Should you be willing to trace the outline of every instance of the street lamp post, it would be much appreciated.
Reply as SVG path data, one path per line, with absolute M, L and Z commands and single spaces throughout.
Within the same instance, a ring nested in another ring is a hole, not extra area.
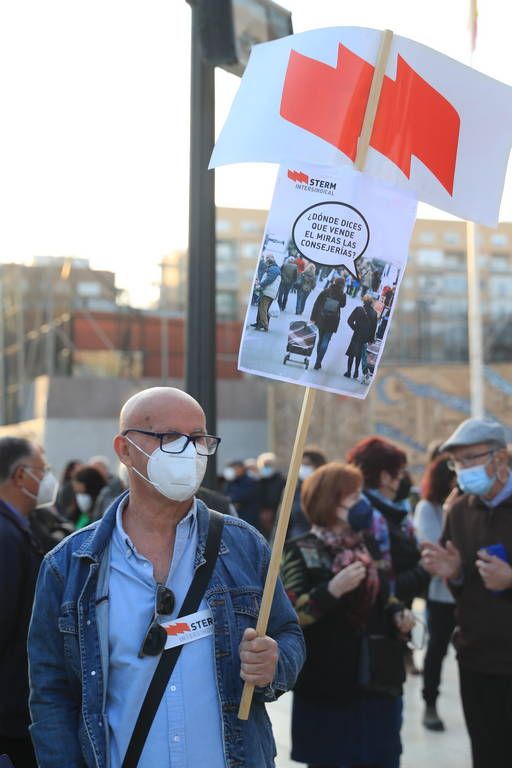
M 217 432 L 216 403 L 216 323 L 215 214 L 215 171 L 208 171 L 208 165 L 214 142 L 215 89 L 213 68 L 220 66 L 238 75 L 242 74 L 253 44 L 292 34 L 291 13 L 270 0 L 187 0 L 191 8 L 192 17 L 191 38 L 191 105 L 189 211 L 188 296 L 186 334 L 186 363 L 185 384 L 187 392 L 197 399 L 205 411 L 208 431 L 212 434 Z M 210 458 L 204 483 L 207 487 L 216 488 L 216 457 Z
M 189 222 L 188 291 L 186 346 L 186 368 L 185 383 L 187 392 L 199 401 L 205 411 L 208 431 L 214 435 L 217 429 L 216 420 L 216 311 L 215 232 L 214 171 L 208 171 L 208 165 L 214 142 L 214 67 L 203 60 L 200 38 L 201 10 L 200 3 L 190 0 L 192 15 L 191 52 L 191 103 L 190 156 Z M 216 457 L 210 457 L 204 484 L 215 489 L 216 481 Z

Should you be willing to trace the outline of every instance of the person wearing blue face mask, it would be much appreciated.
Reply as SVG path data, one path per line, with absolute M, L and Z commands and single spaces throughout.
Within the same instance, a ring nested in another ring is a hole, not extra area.
M 493 420 L 472 418 L 463 422 L 440 449 L 450 454 L 450 466 L 455 472 L 462 495 L 450 506 L 440 544 L 430 543 L 423 544 L 423 565 L 432 574 L 446 579 L 455 598 L 457 625 L 454 636 L 460 673 L 460 689 L 466 724 L 471 742 L 474 768 L 504 768 L 509 765 L 512 749 L 512 591 L 512 476 L 509 469 L 505 429 Z

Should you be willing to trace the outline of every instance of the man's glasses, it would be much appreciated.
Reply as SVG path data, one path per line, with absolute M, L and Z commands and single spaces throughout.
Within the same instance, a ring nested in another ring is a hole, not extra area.
M 222 438 L 216 436 L 200 434 L 198 435 L 189 435 L 173 431 L 169 432 L 155 432 L 132 428 L 124 430 L 121 434 L 124 436 L 130 432 L 134 432 L 154 437 L 160 439 L 160 449 L 164 452 L 174 454 L 179 454 L 184 452 L 188 445 L 192 442 L 198 454 L 208 456 L 215 454 Z
M 140 659 L 146 656 L 156 656 L 163 652 L 167 639 L 167 633 L 164 627 L 158 623 L 158 617 L 170 615 L 174 609 L 175 603 L 175 597 L 173 591 L 164 586 L 159 584 L 156 591 L 155 598 L 155 607 L 153 616 L 138 655 Z
M 451 459 L 446 462 L 447 467 L 451 470 L 455 471 L 460 468 L 463 468 L 471 466 L 475 460 L 491 455 L 491 456 L 497 451 L 493 450 L 488 450 L 478 454 L 470 455 L 456 459 Z

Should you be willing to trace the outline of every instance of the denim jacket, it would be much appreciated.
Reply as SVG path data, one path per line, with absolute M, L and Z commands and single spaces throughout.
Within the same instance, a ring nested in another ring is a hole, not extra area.
M 105 715 L 109 660 L 108 591 L 111 538 L 120 497 L 110 506 L 103 519 L 75 533 L 46 555 L 39 576 L 29 635 L 31 734 L 40 768 L 109 768 L 108 722 Z M 278 581 L 266 632 L 278 642 L 279 659 L 273 684 L 256 692 L 248 721 L 239 721 L 237 714 L 242 688 L 238 647 L 245 629 L 256 625 L 269 558 L 269 549 L 263 537 L 241 519 L 226 516 L 218 558 L 205 595 L 213 614 L 217 686 L 221 709 L 225 761 L 228 768 L 266 768 L 274 765 L 275 745 L 265 704 L 293 686 L 304 660 L 304 643 L 295 612 Z M 195 561 L 196 568 L 202 564 L 208 525 L 208 508 L 198 500 L 198 545 Z M 133 706 L 138 709 L 142 702 L 134 702 Z

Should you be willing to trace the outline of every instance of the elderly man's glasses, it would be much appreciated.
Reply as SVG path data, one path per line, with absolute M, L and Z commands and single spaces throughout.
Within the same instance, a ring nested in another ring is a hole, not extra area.
M 167 639 L 167 633 L 164 627 L 158 621 L 158 617 L 170 615 L 174 609 L 175 603 L 175 597 L 173 592 L 165 586 L 158 584 L 155 596 L 155 607 L 153 616 L 142 645 L 138 655 L 140 658 L 159 655 L 164 650 Z
M 447 461 L 446 465 L 450 470 L 455 471 L 458 469 L 465 468 L 472 466 L 475 461 L 479 459 L 483 458 L 487 456 L 491 456 L 497 451 L 493 450 L 487 450 L 487 451 L 477 454 L 470 455 L 458 458 L 459 459 L 451 459 Z
M 154 432 L 133 428 L 124 430 L 121 434 L 124 436 L 131 432 L 147 435 L 156 438 L 160 440 L 160 449 L 164 452 L 172 454 L 179 454 L 184 452 L 190 442 L 192 442 L 198 454 L 208 456 L 215 454 L 221 439 L 220 437 L 205 434 L 191 435 L 172 431 L 168 432 Z

